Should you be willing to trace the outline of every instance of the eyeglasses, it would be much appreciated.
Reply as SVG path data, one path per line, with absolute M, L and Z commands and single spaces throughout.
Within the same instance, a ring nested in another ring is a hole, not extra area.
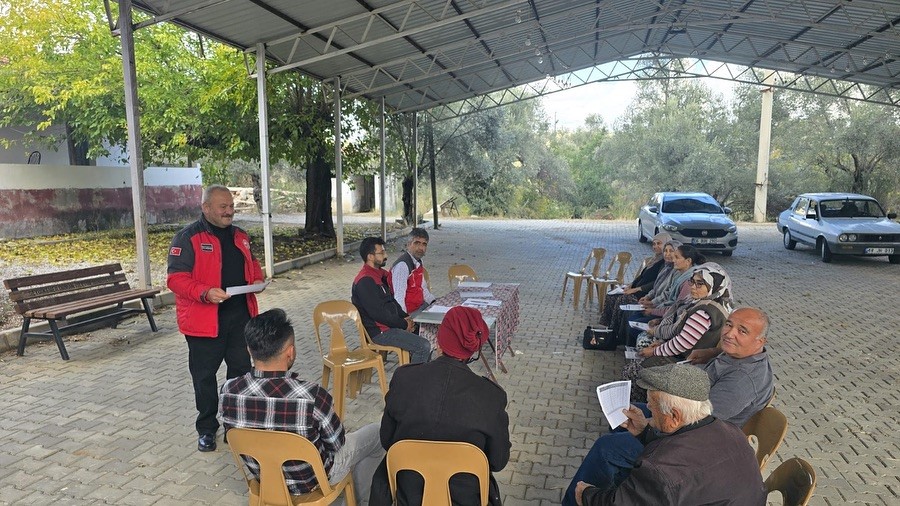
M 377 256 L 386 256 L 387 254 L 385 250 L 381 250 L 383 251 L 375 251 L 373 254 Z
M 701 287 L 706 287 L 708 286 L 704 280 L 700 280 L 692 278 L 691 277 L 688 281 L 692 286 Z

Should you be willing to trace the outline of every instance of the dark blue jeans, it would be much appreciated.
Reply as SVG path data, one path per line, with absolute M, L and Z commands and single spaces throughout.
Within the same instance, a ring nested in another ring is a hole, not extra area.
M 578 482 L 583 481 L 604 490 L 615 488 L 627 478 L 637 459 L 642 453 L 644 446 L 638 439 L 624 429 L 617 429 L 612 432 L 601 436 L 594 444 L 574 476 L 563 498 L 562 506 L 576 506 L 575 495 L 575 489 Z M 649 416 L 649 412 L 644 404 L 634 404 L 645 412 L 645 416 Z

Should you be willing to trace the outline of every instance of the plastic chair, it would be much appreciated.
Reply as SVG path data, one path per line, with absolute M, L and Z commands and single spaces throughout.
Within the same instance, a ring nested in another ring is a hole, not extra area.
M 757 440 L 756 454 L 761 473 L 765 468 L 767 464 L 783 441 L 787 431 L 787 420 L 783 413 L 771 406 L 767 406 L 751 417 L 741 429 L 748 437 L 755 436 Z
M 464 264 L 458 264 L 456 265 L 452 265 L 448 270 L 448 280 L 452 289 L 455 289 L 454 280 L 458 283 L 464 281 L 478 281 L 478 278 L 473 268 Z
M 602 313 L 605 305 L 606 293 L 611 286 L 617 284 L 624 284 L 624 277 L 626 269 L 632 259 L 632 254 L 628 252 L 618 252 L 611 260 L 603 276 L 599 277 L 595 275 L 588 278 L 588 297 L 587 304 L 591 305 L 593 301 L 593 293 L 596 289 L 598 299 L 600 312 Z M 614 277 L 612 276 L 613 270 L 618 261 L 618 269 Z
M 393 353 L 397 354 L 398 360 L 398 365 L 404 365 L 410 363 L 410 356 L 408 351 L 398 347 L 378 344 L 373 341 L 366 330 L 363 327 L 365 347 L 381 355 L 383 360 L 386 360 L 387 353 Z
M 816 474 L 814 468 L 806 461 L 798 457 L 794 457 L 785 461 L 772 472 L 765 481 L 765 486 L 769 492 L 780 491 L 784 506 L 803 506 L 807 505 L 812 496 L 816 486 Z
M 595 247 L 587 257 L 584 262 L 581 270 L 576 272 L 572 271 L 566 273 L 564 279 L 560 301 L 562 301 L 565 295 L 567 284 L 570 278 L 574 281 L 573 304 L 573 309 L 577 310 L 580 296 L 581 287 L 584 280 L 598 275 L 600 267 L 607 251 L 601 247 Z M 586 273 L 592 258 L 594 260 L 594 264 L 591 274 Z
M 335 383 L 333 393 L 336 414 L 343 419 L 344 399 L 348 385 L 350 389 L 350 396 L 354 398 L 359 386 L 357 380 L 358 375 L 353 375 L 353 383 L 350 374 L 372 368 L 378 371 L 382 397 L 387 393 L 387 387 L 382 358 L 380 354 L 366 347 L 365 338 L 366 332 L 357 309 L 350 301 L 334 300 L 318 303 L 313 312 L 313 319 L 317 344 L 323 357 L 323 371 L 321 387 L 327 389 L 331 371 L 335 376 Z M 361 348 L 357 350 L 348 350 L 342 326 L 348 319 L 355 323 L 360 336 Z M 331 331 L 330 347 L 327 353 L 323 350 L 320 328 L 323 323 L 327 323 Z
M 404 440 L 394 443 L 387 451 L 387 472 L 392 498 L 396 504 L 397 492 L 396 474 L 402 470 L 415 471 L 424 478 L 423 505 L 451 505 L 449 481 L 452 476 L 459 473 L 468 473 L 473 475 L 479 480 L 481 505 L 486 506 L 488 502 L 488 486 L 490 474 L 488 461 L 482 450 L 470 443 L 458 442 L 411 440 Z
M 335 501 L 341 493 L 345 492 L 346 502 L 349 506 L 356 506 L 355 492 L 351 473 L 334 486 L 330 485 L 319 451 L 309 440 L 295 433 L 245 428 L 233 428 L 227 431 L 228 442 L 231 452 L 247 483 L 250 493 L 249 505 L 256 506 L 328 505 Z M 291 495 L 287 487 L 282 467 L 286 461 L 304 461 L 311 466 L 319 485 L 318 489 L 303 495 Z M 259 480 L 248 474 L 242 455 L 252 458 L 259 464 L 260 470 Z

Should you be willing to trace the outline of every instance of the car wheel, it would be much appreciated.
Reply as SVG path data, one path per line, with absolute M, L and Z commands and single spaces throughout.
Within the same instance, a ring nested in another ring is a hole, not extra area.
M 640 221 L 638 221 L 638 225 L 639 239 L 638 237 L 639 242 L 644 243 L 648 242 L 648 239 L 644 236 L 642 228 L 642 225 Z
M 900 264 L 900 254 L 896 255 L 889 255 L 888 257 L 889 263 L 894 264 Z
M 785 249 L 794 250 L 797 244 L 796 240 L 793 240 L 791 236 L 790 231 L 786 226 L 783 233 L 783 242 Z
M 827 243 L 824 239 L 819 239 L 818 244 L 818 249 L 820 254 L 820 258 L 823 263 L 831 263 L 833 256 Z
M 723 250 L 721 253 L 723 257 L 731 257 L 733 254 L 733 250 Z

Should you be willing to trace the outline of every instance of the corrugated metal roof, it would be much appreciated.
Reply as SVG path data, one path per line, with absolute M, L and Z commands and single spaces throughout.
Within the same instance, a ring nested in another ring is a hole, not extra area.
M 878 86 L 883 102 L 900 104 L 900 2 L 893 0 L 404 0 L 136 0 L 135 6 L 163 20 L 169 20 L 246 51 L 255 51 L 256 43 L 265 43 L 267 56 L 278 64 L 274 71 L 297 70 L 326 81 L 341 75 L 344 95 L 384 99 L 392 110 L 423 110 L 538 80 L 644 55 L 652 58 L 692 58 Z

